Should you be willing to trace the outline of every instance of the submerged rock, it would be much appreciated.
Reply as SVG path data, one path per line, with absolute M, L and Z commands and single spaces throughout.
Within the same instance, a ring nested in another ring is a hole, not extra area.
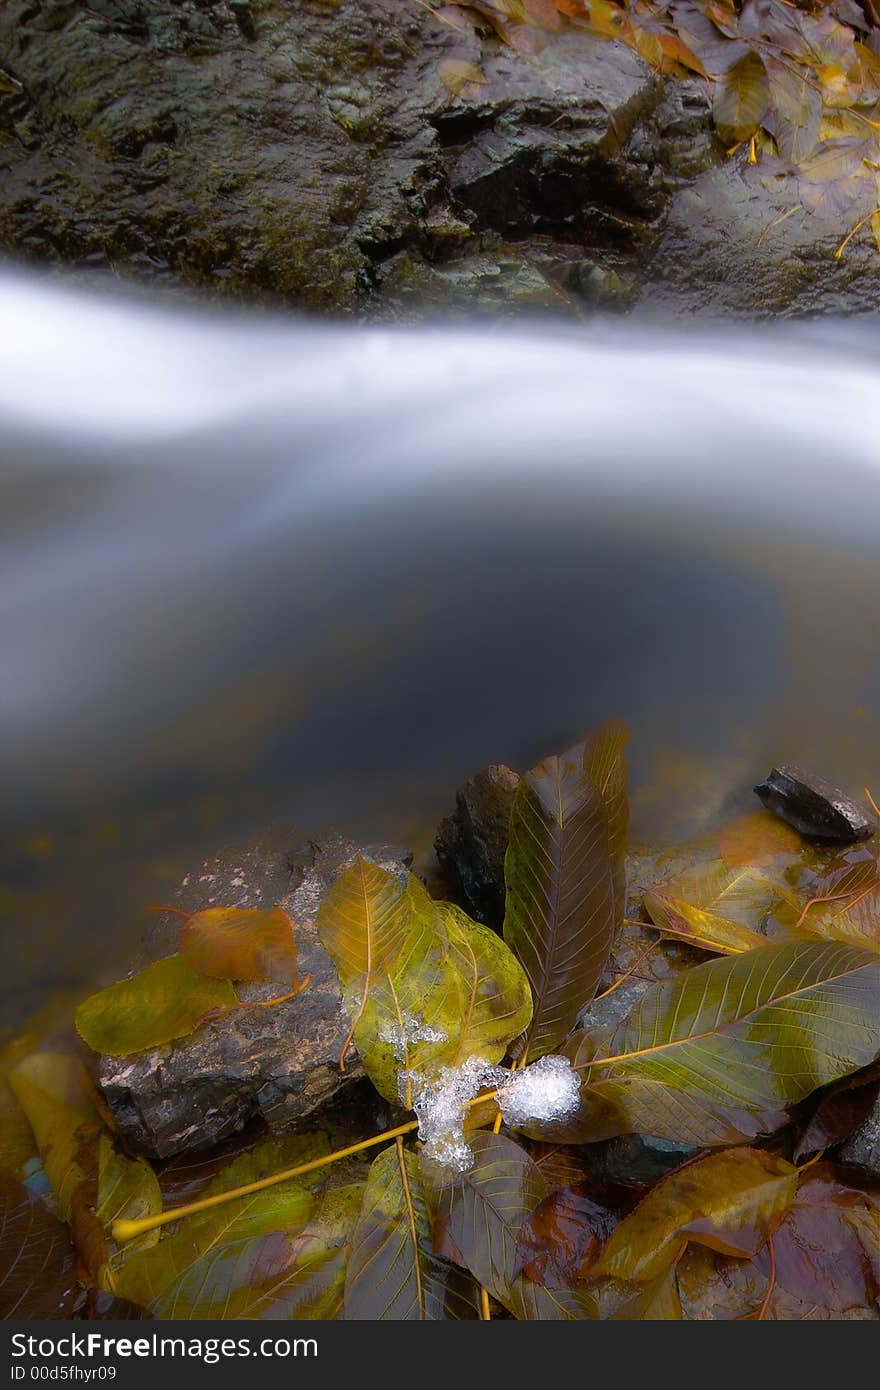
M 438 859 L 450 882 L 473 917 L 499 931 L 503 922 L 505 897 L 504 878 L 504 861 L 509 835 L 509 825 L 514 796 L 520 780 L 519 774 L 501 764 L 491 764 L 467 781 L 457 793 L 455 811 L 440 824 L 434 844 Z
M 865 812 L 844 793 L 829 783 L 793 764 L 785 764 L 773 768 L 766 779 L 753 789 L 767 809 L 779 816 L 800 833 L 807 837 L 840 843 L 851 843 L 870 836 L 874 829 Z
M 227 1138 L 259 1116 L 275 1131 L 295 1126 L 332 1100 L 341 1089 L 364 1077 L 353 1048 L 347 1053 L 345 1073 L 339 1071 L 340 1050 L 348 1029 L 338 975 L 315 930 L 318 905 L 333 882 L 361 854 L 388 870 L 404 875 L 411 859 L 406 851 L 390 845 L 358 845 L 336 836 L 318 843 L 306 842 L 292 828 L 284 826 L 253 846 L 225 851 L 184 878 L 170 905 L 192 912 L 210 905 L 252 907 L 280 905 L 294 922 L 300 976 L 312 975 L 307 989 L 293 1000 L 270 1007 L 241 1008 L 209 1022 L 178 1042 L 126 1057 L 101 1057 L 98 1070 L 99 1084 L 123 1139 L 156 1159 L 207 1148 Z M 180 917 L 164 913 L 145 942 L 139 967 L 177 950 Z M 280 993 L 274 984 L 239 984 L 236 989 L 243 1002 L 257 1004 Z

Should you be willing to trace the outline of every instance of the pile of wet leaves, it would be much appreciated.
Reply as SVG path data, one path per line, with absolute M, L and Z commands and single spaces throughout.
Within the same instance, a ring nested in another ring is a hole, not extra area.
M 874 0 L 831 0 L 810 5 L 781 0 L 553 0 L 453 0 L 438 7 L 437 14 L 455 29 L 499 38 L 527 61 L 568 27 L 583 28 L 599 38 L 625 44 L 659 72 L 700 82 L 718 134 L 730 154 L 748 141 L 750 163 L 760 163 L 763 181 L 788 205 L 778 220 L 802 211 L 820 219 L 851 218 L 851 229 L 835 251 L 840 256 L 853 235 L 868 228 L 880 248 L 880 53 L 879 11 Z M 487 86 L 486 74 L 469 57 L 444 59 L 441 74 L 450 92 L 478 96 Z
M 331 1113 L 308 1133 L 246 1134 L 218 1151 L 152 1164 L 126 1146 L 93 1079 L 95 1054 L 133 1055 L 193 1034 L 219 1015 L 304 998 L 310 982 L 297 974 L 297 925 L 279 908 L 210 907 L 181 915 L 178 951 L 80 1003 L 72 1029 L 50 1045 L 20 1038 L 4 1054 L 1 1289 L 5 1316 L 362 1319 L 761 1319 L 878 1318 L 880 1189 L 868 1166 L 847 1162 L 847 1143 L 876 1103 L 880 1041 L 880 868 L 874 839 L 818 847 L 767 810 L 738 818 L 666 876 L 639 883 L 640 858 L 628 854 L 626 730 L 612 722 L 576 746 L 503 783 L 509 806 L 502 933 L 429 893 L 419 877 L 356 857 L 320 901 L 316 928 L 339 976 L 348 1029 L 337 1065 L 343 1072 L 356 1054 L 390 1126 L 340 1146 Z M 654 1155 L 655 1171 L 615 1168 L 612 1147 L 632 1140 Z M 257 1004 L 240 999 L 236 986 L 258 980 L 280 991 Z

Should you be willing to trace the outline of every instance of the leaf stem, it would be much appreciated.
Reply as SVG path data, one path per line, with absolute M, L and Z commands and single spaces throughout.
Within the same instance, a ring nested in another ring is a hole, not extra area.
M 872 795 L 870 790 L 866 787 L 863 790 L 872 809 L 876 815 L 880 818 L 880 808 Z
M 326 1156 L 247 1184 L 150 1216 L 134 1220 L 120 1219 L 112 1223 L 111 1233 L 115 1241 L 122 1243 L 167 1224 L 222 1204 L 236 1198 L 264 1190 L 281 1182 L 295 1178 L 320 1169 L 330 1164 L 417 1130 L 419 1122 L 414 1120 Z

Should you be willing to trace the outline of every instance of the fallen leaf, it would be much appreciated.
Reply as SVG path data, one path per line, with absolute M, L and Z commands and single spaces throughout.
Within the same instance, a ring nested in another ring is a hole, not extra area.
M 204 1022 L 237 1006 L 238 1000 L 230 980 L 211 980 L 194 970 L 179 956 L 170 956 L 155 962 L 133 977 L 118 982 L 86 999 L 76 1011 L 76 1025 L 81 1037 L 96 1052 L 114 1055 L 126 1055 L 164 1044 L 188 1035 Z
M 264 982 L 294 983 L 297 978 L 297 963 L 293 924 L 281 908 L 275 907 L 270 909 L 208 908 L 192 915 L 181 927 L 179 953 L 191 968 L 212 979 Z
M 686 1244 L 694 1242 L 725 1254 L 746 1258 L 755 1255 L 773 1233 L 796 1198 L 799 1170 L 784 1160 L 755 1149 L 731 1149 L 682 1166 L 658 1182 L 632 1212 L 615 1229 L 592 1268 L 592 1275 L 634 1282 L 652 1280 L 663 1274 L 675 1261 Z

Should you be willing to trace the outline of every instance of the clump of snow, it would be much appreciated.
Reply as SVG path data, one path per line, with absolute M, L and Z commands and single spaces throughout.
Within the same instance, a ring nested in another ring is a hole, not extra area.
M 567 1058 L 559 1056 L 545 1056 L 524 1069 L 512 1072 L 478 1057 L 471 1057 L 458 1068 L 445 1067 L 430 1079 L 414 1071 L 401 1070 L 398 1077 L 402 1102 L 411 1091 L 410 1101 L 419 1121 L 419 1137 L 423 1144 L 423 1156 L 443 1168 L 461 1173 L 469 1170 L 473 1162 L 473 1153 L 464 1136 L 464 1125 L 469 1103 L 486 1087 L 496 1087 L 496 1099 L 506 1122 L 511 1125 L 562 1120 L 577 1110 L 580 1098 L 580 1080 Z
M 497 1089 L 497 1101 L 506 1122 L 511 1125 L 520 1125 L 533 1121 L 547 1122 L 563 1119 L 577 1111 L 580 1097 L 580 1080 L 567 1058 L 548 1054 L 520 1071 L 513 1071 Z
M 410 1082 L 413 1088 L 413 1108 L 419 1121 L 419 1137 L 424 1145 L 423 1156 L 444 1168 L 459 1172 L 466 1172 L 473 1164 L 473 1152 L 464 1137 L 464 1124 L 468 1102 L 475 1098 L 483 1087 L 496 1085 L 506 1077 L 507 1072 L 479 1057 L 471 1057 L 458 1068 L 445 1067 L 430 1081 L 414 1073 L 402 1073 L 400 1078 L 403 1089 Z
M 379 1036 L 381 1040 L 391 1045 L 394 1056 L 399 1062 L 406 1058 L 408 1046 L 422 1041 L 436 1043 L 444 1042 L 447 1036 L 445 1032 L 425 1023 L 421 1017 L 409 1011 L 403 1010 L 400 1022 L 389 1020 L 382 1025 L 379 1031 Z

